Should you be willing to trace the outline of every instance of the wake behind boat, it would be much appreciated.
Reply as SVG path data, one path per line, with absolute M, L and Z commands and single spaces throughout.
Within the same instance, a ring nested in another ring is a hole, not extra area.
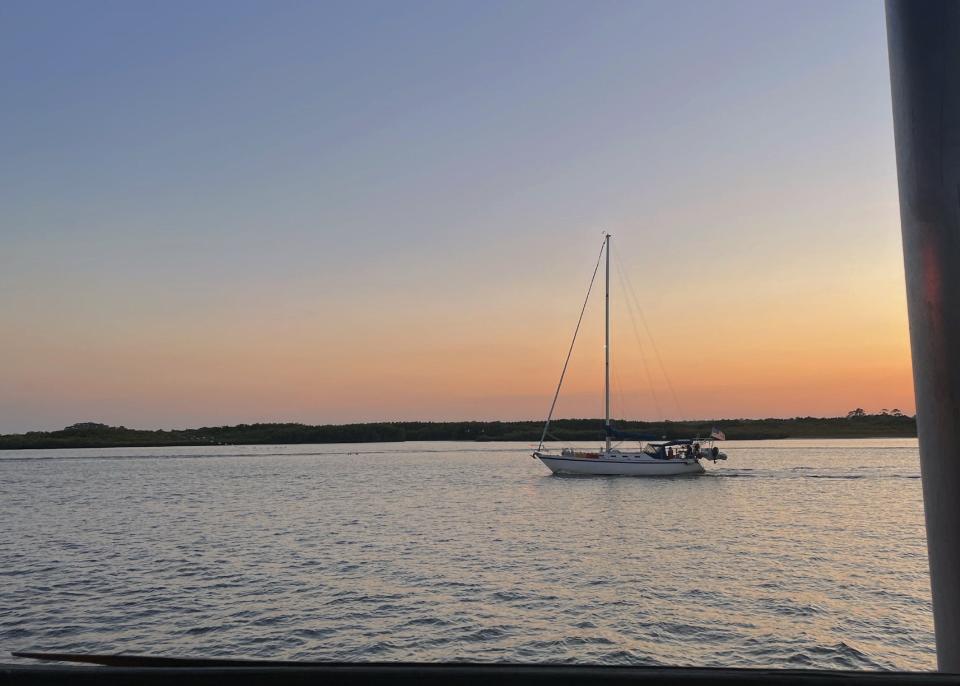
M 610 417 L 610 237 L 606 234 L 574 335 L 538 447 L 531 456 L 540 459 L 554 474 L 646 476 L 670 476 L 701 473 L 705 470 L 700 460 L 726 460 L 727 456 L 714 445 L 713 440 L 724 440 L 726 436 L 715 428 L 708 439 L 659 440 L 655 437 L 622 432 L 613 427 Z M 557 452 L 543 449 L 549 427 L 574 345 L 599 266 L 600 260 L 605 254 L 606 259 L 605 278 L 605 440 L 604 447 L 595 452 L 583 451 L 565 448 Z M 638 450 L 623 450 L 612 446 L 611 438 L 623 440 L 632 439 L 640 442 Z

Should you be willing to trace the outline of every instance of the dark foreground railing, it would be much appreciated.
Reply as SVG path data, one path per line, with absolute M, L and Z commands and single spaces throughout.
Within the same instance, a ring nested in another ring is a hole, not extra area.
M 841 684 L 849 686 L 907 684 L 960 684 L 960 675 L 941 673 L 709 668 L 486 664 L 382 663 L 320 663 L 141 657 L 135 656 L 56 656 L 48 654 L 50 658 L 58 657 L 95 664 L 100 666 L 21 665 L 0 665 L 0 684 L 127 684 L 188 686 L 192 684 L 333 684 L 395 686 L 483 685 L 554 686 L 636 684 L 682 684 L 686 685 L 737 684 L 778 684 L 802 686 Z

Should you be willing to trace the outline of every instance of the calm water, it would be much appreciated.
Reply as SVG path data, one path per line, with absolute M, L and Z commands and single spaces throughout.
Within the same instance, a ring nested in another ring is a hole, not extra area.
M 21 649 L 332 660 L 449 660 L 854 668 L 934 669 L 935 665 L 917 451 L 915 440 L 727 442 L 729 462 L 700 477 L 657 479 L 554 477 L 519 444 L 432 443 L 3 452 L 0 461 L 0 653 Z

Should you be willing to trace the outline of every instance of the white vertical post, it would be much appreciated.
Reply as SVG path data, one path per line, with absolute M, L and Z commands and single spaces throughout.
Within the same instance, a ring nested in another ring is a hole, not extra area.
M 960 267 L 960 76 L 960 2 L 946 0 L 887 0 L 886 10 L 901 223 L 922 480 L 938 664 L 940 671 L 960 673 Z
M 610 453 L 611 445 L 609 430 L 610 424 L 610 316 L 609 308 L 610 302 L 610 236 L 608 233 L 605 238 L 606 261 L 605 288 L 605 444 L 606 452 Z

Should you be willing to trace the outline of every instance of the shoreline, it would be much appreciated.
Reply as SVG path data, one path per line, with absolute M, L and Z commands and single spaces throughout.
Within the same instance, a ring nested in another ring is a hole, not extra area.
M 153 430 L 131 429 L 90 422 L 72 425 L 61 430 L 0 435 L 0 450 L 111 448 L 142 448 L 262 445 L 347 444 L 447 441 L 470 442 L 539 442 L 543 429 L 542 421 L 493 422 L 392 422 L 332 425 L 311 425 L 292 423 L 267 423 L 175 430 Z M 828 418 L 806 417 L 788 418 L 692 420 L 651 422 L 616 420 L 615 425 L 620 430 L 647 434 L 656 440 L 708 436 L 714 428 L 724 431 L 728 440 L 917 438 L 915 418 L 892 414 L 864 415 Z M 604 440 L 603 420 L 598 419 L 561 419 L 551 423 L 548 440 L 559 442 L 580 442 Z
M 367 441 L 342 442 L 286 443 L 277 442 L 265 443 L 186 443 L 136 444 L 71 445 L 36 446 L 19 448 L 0 446 L 0 456 L 5 452 L 52 450 L 90 450 L 139 448 L 148 449 L 152 448 L 223 447 L 337 445 L 366 445 L 389 444 L 426 443 L 537 443 L 536 439 L 529 441 L 517 439 L 477 440 L 449 439 L 431 439 L 425 440 Z M 817 436 L 762 438 L 743 438 L 729 439 L 725 441 L 748 442 L 812 440 L 860 440 L 883 439 L 917 439 L 916 435 L 865 435 L 861 436 Z M 547 446 L 603 439 L 574 439 L 570 441 L 545 441 L 543 445 Z

